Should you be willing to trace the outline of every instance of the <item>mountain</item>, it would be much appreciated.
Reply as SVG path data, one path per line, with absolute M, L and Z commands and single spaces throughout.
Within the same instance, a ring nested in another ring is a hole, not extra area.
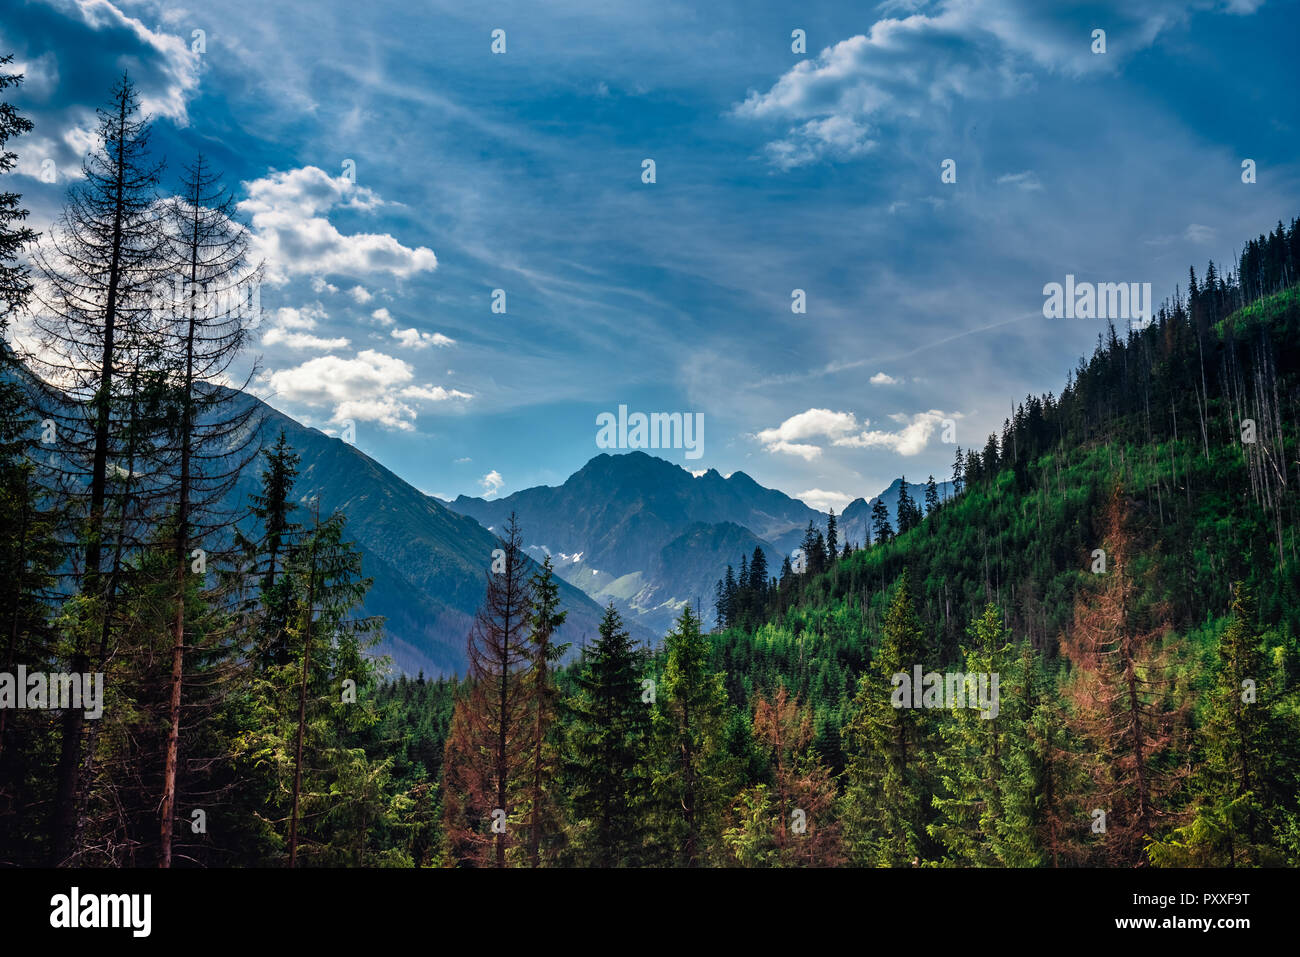
M 712 618 L 713 584 L 724 574 L 727 563 L 737 567 L 741 556 L 763 547 L 774 575 L 785 556 L 798 547 L 810 520 L 824 528 L 826 515 L 777 490 L 764 487 L 740 470 L 725 478 L 712 468 L 698 477 L 682 467 L 640 451 L 596 456 L 558 487 L 537 486 L 494 500 L 461 495 L 450 506 L 493 530 L 501 527 L 512 511 L 518 516 L 527 545 L 535 556 L 550 554 L 560 574 L 602 604 L 612 599 L 631 621 L 638 619 L 661 636 L 686 602 L 699 602 L 707 622 Z M 858 498 L 846 510 L 840 525 L 859 546 L 868 539 L 870 501 Z M 901 479 L 880 494 L 895 516 Z M 940 484 L 941 497 L 951 497 L 949 482 Z M 924 486 L 911 486 L 914 496 L 923 498 Z
M 727 565 L 760 545 L 780 564 L 780 554 L 796 547 L 809 520 L 821 523 L 825 517 L 799 500 L 763 486 L 740 470 L 725 478 L 712 468 L 697 477 L 680 466 L 639 451 L 597 455 L 558 487 L 537 486 L 494 501 L 461 495 L 450 506 L 490 528 L 499 528 L 513 510 L 535 555 L 551 554 L 559 572 L 598 601 L 613 600 L 622 611 L 662 635 L 685 602 L 698 599 L 708 621 L 712 602 L 712 586 Z
M 246 395 L 242 399 L 262 405 L 262 444 L 269 448 L 282 428 L 301 460 L 295 489 L 301 521 L 312 498 L 319 495 L 322 514 L 340 508 L 347 516 L 347 535 L 363 553 L 363 572 L 375 580 L 365 602 L 365 613 L 386 616 L 385 635 L 377 651 L 390 655 L 396 668 L 411 675 L 422 669 L 431 676 L 466 672 L 466 634 L 485 591 L 485 578 L 498 538 L 477 522 L 415 488 L 352 445 L 302 424 Z M 580 589 L 561 581 L 560 598 L 569 615 L 557 638 L 577 645 L 595 636 L 602 609 Z M 246 469 L 232 493 L 231 507 L 246 507 L 250 494 L 260 487 L 260 470 Z M 652 636 L 643 632 L 635 636 L 647 641 Z

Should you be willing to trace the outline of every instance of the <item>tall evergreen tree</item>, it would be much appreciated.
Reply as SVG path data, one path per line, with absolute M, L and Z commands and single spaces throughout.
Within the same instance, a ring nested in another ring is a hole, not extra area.
M 1297 790 L 1296 758 L 1300 736 L 1294 710 L 1279 708 L 1278 682 L 1266 655 L 1263 639 L 1256 625 L 1257 611 L 1255 599 L 1243 582 L 1235 583 L 1231 618 L 1221 636 L 1206 714 L 1200 731 L 1201 757 L 1193 773 L 1195 800 L 1191 820 L 1148 849 L 1154 863 L 1169 866 L 1276 866 L 1284 863 L 1278 851 L 1277 831 L 1295 810 Z
M 167 226 L 173 294 L 160 304 L 165 311 L 165 341 L 173 376 L 171 438 L 175 453 L 175 565 L 176 587 L 168 736 L 161 805 L 161 867 L 170 867 L 184 675 L 187 577 L 191 574 L 191 545 L 202 544 L 198 551 L 205 567 L 207 551 L 216 552 L 217 534 L 234 523 L 221 504 L 255 453 L 257 405 L 237 400 L 237 393 L 224 387 L 228 372 L 243 346 L 245 337 L 243 291 L 258 279 L 246 269 L 247 233 L 233 218 L 235 202 L 200 155 L 186 171 L 180 194 L 167 203 Z
M 651 709 L 642 699 L 641 659 L 612 602 L 606 609 L 599 626 L 597 642 L 586 652 L 575 679 L 575 691 L 566 701 L 568 724 L 566 772 L 574 820 L 573 839 L 578 863 L 598 867 L 632 866 L 640 863 L 646 832 L 650 780 L 647 760 Z
M 932 473 L 928 478 L 925 489 L 925 512 L 927 515 L 932 514 L 939 508 L 940 502 L 939 495 L 936 483 Z
M 928 828 L 929 834 L 941 844 L 951 862 L 966 866 L 991 866 L 999 863 L 991 843 L 1002 817 L 1003 757 L 1007 749 L 1008 720 L 1001 718 L 1001 681 L 1010 678 L 1008 634 L 1002 625 L 1002 612 L 991 602 L 969 628 L 969 647 L 963 650 L 965 676 L 977 678 L 975 682 L 965 681 L 959 691 L 965 698 L 964 707 L 956 707 L 939 721 L 940 744 L 935 753 L 940 786 L 932 801 L 938 817 Z M 984 677 L 991 700 L 994 689 L 992 675 L 998 675 L 996 710 L 982 711 L 979 700 L 971 700 L 977 693 L 979 675 Z
M 457 816 L 455 806 L 448 803 L 447 834 L 457 857 L 505 868 L 508 847 L 514 845 L 513 830 L 519 825 L 516 802 L 527 769 L 535 687 L 529 675 L 533 662 L 526 631 L 533 598 L 517 517 L 512 512 L 487 575 L 487 592 L 468 639 L 470 691 L 463 714 L 466 722 L 464 750 L 448 755 L 444 774 L 453 773 L 463 780 L 490 778 L 492 808 L 466 809 Z M 486 835 L 474 827 L 476 822 L 487 823 L 492 832 Z M 443 794 L 450 794 L 457 778 L 449 778 Z M 486 761 L 486 774 L 476 766 Z
M 893 530 L 890 523 L 888 509 L 882 498 L 878 497 L 873 503 L 871 512 L 872 522 L 872 537 L 875 544 L 886 544 L 893 539 Z
M 45 398 L 43 414 L 57 423 L 59 461 L 66 474 L 65 493 L 84 502 L 79 592 L 100 627 L 79 628 L 72 642 L 69 671 L 96 671 L 109 650 L 109 632 L 116 595 L 105 586 L 119 579 L 104 572 L 105 552 L 127 537 L 125 528 L 109 529 L 110 477 L 130 458 L 135 496 L 141 494 L 149 468 L 147 457 L 122 448 L 124 442 L 139 443 L 138 392 L 148 372 L 150 299 L 163 268 L 165 243 L 155 192 L 161 167 L 149 158 L 149 127 L 139 116 L 137 93 L 125 74 L 112 91 L 110 107 L 98 110 L 97 146 L 83 164 L 83 178 L 71 189 L 64 213 L 34 260 L 43 278 L 40 308 L 34 315 L 46 348 L 34 361 L 43 379 L 60 391 Z M 67 864 L 75 851 L 85 715 L 77 709 L 66 710 L 53 821 L 53 859 L 56 864 Z
M 928 715 L 907 696 L 916 665 L 927 671 L 927 663 L 933 660 L 933 650 L 915 610 L 909 572 L 903 568 L 884 625 L 884 635 L 878 652 L 861 681 L 845 733 L 847 787 L 843 803 L 846 834 L 854 856 L 860 864 L 879 866 L 907 866 L 932 857 L 933 845 L 925 829 L 931 818 L 933 729 Z M 901 684 L 897 676 L 905 676 L 909 685 Z
M 665 664 L 653 718 L 656 758 L 652 785 L 661 807 L 661 839 L 670 858 L 681 866 L 697 867 L 709 862 L 719 845 L 723 816 L 729 792 L 731 772 L 724 746 L 727 701 L 722 674 L 710 670 L 710 648 L 692 609 L 687 604 L 664 642 Z
M 568 613 L 560 609 L 559 590 L 548 554 L 530 582 L 532 599 L 528 617 L 529 634 L 528 639 L 532 654 L 531 667 L 533 723 L 527 800 L 529 817 L 528 860 L 531 867 L 540 867 L 543 829 L 559 833 L 559 810 L 550 786 L 557 764 L 554 730 L 557 697 L 553 669 L 568 650 L 568 643 L 557 644 L 554 640 L 555 631 L 563 625 Z

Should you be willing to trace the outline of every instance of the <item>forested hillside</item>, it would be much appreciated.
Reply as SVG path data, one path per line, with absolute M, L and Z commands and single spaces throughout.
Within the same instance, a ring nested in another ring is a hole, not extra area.
M 0 351 L 0 864 L 72 866 L 1300 866 L 1300 548 L 1300 221 L 1250 241 L 1230 272 L 1211 264 L 1140 330 L 1105 329 L 1057 395 L 1027 396 L 998 434 L 955 450 L 951 487 L 899 485 L 892 516 L 883 496 L 872 503 L 870 542 L 811 521 L 778 567 L 768 545 L 795 541 L 787 497 L 712 474 L 702 487 L 773 519 L 771 530 L 682 515 L 682 528 L 656 528 L 655 572 L 699 579 L 659 648 L 634 639 L 612 602 L 581 649 L 566 637 L 588 609 L 545 559 L 533 562 L 517 514 L 502 515 L 494 536 L 389 482 L 382 498 L 303 493 L 310 481 L 359 468 L 335 446 L 296 448 L 284 430 L 260 444 L 253 404 L 227 385 L 248 333 L 240 293 L 259 273 L 221 177 L 197 156 L 166 191 L 133 84 L 124 76 L 99 114 L 94 147 L 50 238 L 31 233 L 18 194 L 0 193 L 0 331 L 19 315 L 41 334 L 29 352 Z M 365 611 L 375 562 L 402 563 L 407 582 L 453 572 L 461 591 L 480 581 L 457 678 L 396 677 L 376 651 L 385 622 Z M 2 109 L 0 145 L 31 130 L 17 110 Z M 406 534 L 436 554 L 420 562 L 393 540 Z M 731 569 L 699 560 L 721 548 L 738 549 Z M 157 301 L 159 279 L 177 279 L 174 298 Z M 662 524 L 632 508 L 629 523 Z

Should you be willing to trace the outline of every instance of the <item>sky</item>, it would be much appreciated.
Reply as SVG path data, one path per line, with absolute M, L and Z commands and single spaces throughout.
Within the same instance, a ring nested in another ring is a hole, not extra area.
M 655 452 L 689 470 L 741 471 L 823 510 L 876 494 L 901 474 L 915 482 L 949 475 L 955 446 L 981 445 L 1027 393 L 1057 392 L 1106 326 L 1102 319 L 1044 317 L 1046 283 L 1150 282 L 1157 303 L 1211 259 L 1232 266 L 1242 242 L 1300 213 L 1297 3 L 1250 0 L 1084 4 L 1002 0 L 894 0 L 880 4 L 812 2 L 352 2 L 4 0 L 0 44 L 26 79 L 12 99 L 37 126 L 11 145 L 20 161 L 5 187 L 22 193 L 38 230 L 53 222 L 93 140 L 94 112 L 125 69 L 139 85 L 168 188 L 197 151 L 224 172 L 266 272 L 246 364 L 256 364 L 255 391 L 277 409 L 354 444 L 427 494 L 503 496 L 537 484 L 558 484 L 596 454 L 601 413 L 680 413 L 703 417 L 701 446 Z

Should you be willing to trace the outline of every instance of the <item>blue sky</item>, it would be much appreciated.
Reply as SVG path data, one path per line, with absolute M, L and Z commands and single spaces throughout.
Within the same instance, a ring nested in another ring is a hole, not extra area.
M 228 175 L 268 273 L 250 359 L 260 359 L 259 392 L 279 409 L 336 435 L 350 418 L 360 448 L 430 494 L 503 494 L 540 483 L 557 484 L 598 452 L 596 416 L 606 411 L 703 413 L 703 456 L 659 453 L 689 469 L 742 470 L 819 508 L 874 494 L 899 475 L 946 477 L 953 455 L 940 423 L 951 418 L 959 445 L 980 444 L 1024 394 L 1058 389 L 1105 325 L 1100 320 L 1043 318 L 1043 286 L 1071 274 L 1095 282 L 1151 282 L 1157 302 L 1209 259 L 1231 264 L 1241 242 L 1300 212 L 1296 49 L 1300 13 L 1295 2 L 1048 4 L 1030 2 L 746 3 L 276 3 L 215 0 L 200 5 L 116 0 L 5 0 L 0 41 L 28 78 L 15 99 L 38 127 L 13 145 L 21 160 L 11 188 L 23 192 L 38 228 L 52 220 L 87 148 L 92 113 L 124 67 L 138 80 L 172 173 L 200 149 Z M 807 313 L 791 312 L 792 289 L 805 290 Z M 1241 162 L 1254 159 L 1258 181 L 1242 183 Z M 505 290 L 506 314 L 491 312 L 493 289 Z M 940 182 L 943 160 L 955 160 L 956 183 Z M 792 52 L 793 30 L 805 31 L 807 53 Z M 1106 52 L 1093 53 L 1093 30 L 1106 30 Z M 42 161 L 54 160 L 56 182 L 41 181 Z M 656 182 L 642 182 L 643 160 L 654 159 Z M 505 53 L 491 52 L 496 29 L 505 30 Z

